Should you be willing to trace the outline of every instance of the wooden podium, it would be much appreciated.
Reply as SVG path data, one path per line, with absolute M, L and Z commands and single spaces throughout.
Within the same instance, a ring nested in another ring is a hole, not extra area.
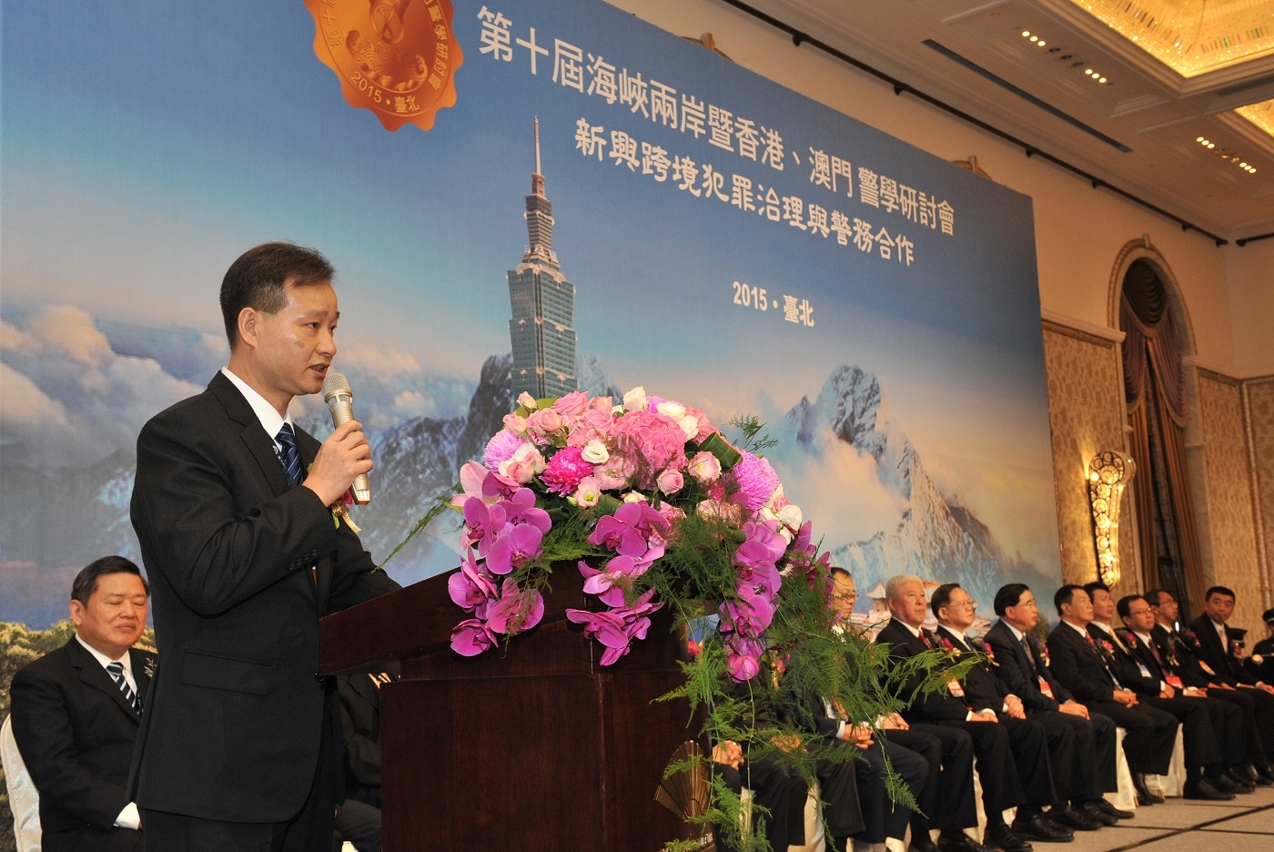
M 670 633 L 671 615 L 664 609 L 654 614 L 647 639 L 634 642 L 630 654 L 608 668 L 597 664 L 603 648 L 564 617 L 566 608 L 587 608 L 581 575 L 572 565 L 554 571 L 542 622 L 510 644 L 467 659 L 449 649 L 450 631 L 465 615 L 449 598 L 446 575 L 432 578 L 321 620 L 322 672 L 396 671 L 402 678 L 381 690 L 383 845 L 386 852 L 454 851 L 500 849 L 569 852 L 656 852 L 668 840 L 700 834 L 656 801 L 655 794 L 674 749 L 687 740 L 697 740 L 700 726 L 684 700 L 653 702 L 684 681 L 676 662 L 684 657 L 684 641 Z

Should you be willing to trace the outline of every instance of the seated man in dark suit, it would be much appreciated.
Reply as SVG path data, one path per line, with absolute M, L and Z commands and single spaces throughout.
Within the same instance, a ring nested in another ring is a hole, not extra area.
M 1103 794 L 1117 790 L 1115 751 L 1117 741 L 1116 726 L 1109 717 L 1091 712 L 1065 689 L 1039 660 L 1027 634 L 1039 621 L 1038 609 L 1032 593 L 1023 583 L 1004 585 L 996 594 L 994 608 L 999 618 L 983 639 L 993 662 L 991 670 L 1009 692 L 1020 699 L 1027 718 L 1039 720 L 1047 731 L 1050 757 L 1059 794 L 1090 818 L 1107 825 L 1132 817 L 1132 813 L 1116 809 L 1104 799 Z
M 156 655 L 131 648 L 145 628 L 149 590 L 136 565 L 120 556 L 107 556 L 86 566 L 73 581 L 70 613 L 77 634 L 64 646 L 27 665 L 14 676 L 11 688 L 13 735 L 40 797 L 43 852 L 143 852 L 138 810 L 125 791 L 133 749 L 143 711 L 143 703 L 155 667 Z
M 1149 791 L 1144 778 L 1149 774 L 1165 775 L 1169 768 L 1178 725 L 1177 719 L 1166 711 L 1142 703 L 1137 695 L 1125 682 L 1127 674 L 1115 670 L 1113 661 L 1089 629 L 1094 617 L 1093 602 L 1083 587 L 1069 583 L 1060 587 L 1053 599 L 1061 621 L 1048 637 L 1045 663 L 1051 675 L 1088 708 L 1111 718 L 1126 731 L 1124 747 L 1139 804 L 1146 805 L 1162 803 L 1163 799 Z
M 949 727 L 919 723 L 912 725 L 899 714 L 892 714 L 880 720 L 880 733 L 884 740 L 915 752 L 925 759 L 928 773 L 916 798 L 920 809 L 911 815 L 911 852 L 982 852 L 983 848 L 965 833 L 964 829 L 977 827 L 976 804 L 973 793 L 973 741 L 966 732 Z M 843 568 L 833 566 L 830 570 L 833 585 L 832 608 L 842 630 L 854 630 L 851 618 L 857 595 L 854 578 Z M 940 834 L 936 845 L 931 838 L 931 829 L 938 829 Z
M 1180 656 L 1190 659 L 1196 671 L 1207 681 L 1210 696 L 1238 703 L 1245 717 L 1245 743 L 1252 765 L 1245 768 L 1245 778 L 1263 786 L 1274 783 L 1270 760 L 1274 752 L 1274 688 L 1247 665 L 1243 642 L 1246 632 L 1229 626 L 1228 622 L 1233 614 L 1235 599 L 1233 591 L 1225 586 L 1213 586 L 1206 591 L 1203 614 L 1181 630 L 1175 628 L 1179 613 L 1177 602 L 1169 592 L 1158 590 L 1145 596 L 1155 609 L 1158 623 L 1156 631 L 1171 639 Z
M 991 661 L 982 656 L 981 646 L 976 649 L 964 632 L 973 625 L 976 604 L 968 593 L 956 583 L 945 583 L 933 592 L 930 603 L 939 625 L 935 632 L 941 647 L 958 663 L 971 656 L 975 661 L 960 681 L 970 707 L 990 709 L 1008 732 L 1019 774 L 1028 785 L 1038 787 L 1038 796 L 1048 795 L 1053 807 L 1047 815 L 1047 820 L 1064 831 L 1099 829 L 1105 823 L 1071 808 L 1059 798 L 1057 783 L 1059 779 L 1069 782 L 1075 773 L 1076 747 L 1074 730 L 1060 726 L 1057 731 L 1064 741 L 1056 753 L 1059 763 L 1054 763 L 1049 734 L 1041 720 L 1028 718 L 1021 698 L 1012 693 L 994 673 Z M 1034 815 L 1029 805 L 1018 809 L 1019 817 Z
M 345 762 L 345 801 L 336 808 L 335 828 L 342 840 L 350 842 L 358 852 L 381 852 L 381 792 L 380 685 L 395 679 L 387 673 L 362 673 L 338 676 L 336 680 L 341 709 Z
M 1011 852 L 1023 852 L 1032 848 L 1026 838 L 1051 841 L 1071 838 L 1042 817 L 1039 809 L 1053 800 L 1046 764 L 1042 783 L 1037 776 L 1027 785 L 1014 760 L 1009 734 L 994 712 L 972 707 L 959 682 L 954 680 L 944 688 L 926 695 L 919 690 L 923 675 L 916 674 L 902 685 L 902 699 L 910 704 L 902 713 L 909 723 L 924 722 L 961 729 L 972 737 L 983 793 L 987 822 L 983 845 Z M 928 608 L 922 580 L 910 574 L 891 577 L 886 586 L 887 604 L 892 618 L 877 636 L 877 643 L 888 645 L 890 660 L 896 664 L 924 653 L 941 649 L 937 638 L 923 627 Z M 1012 828 L 1005 824 L 1002 814 L 1006 809 L 1027 807 L 1025 814 L 1020 810 Z
M 1267 682 L 1274 682 L 1274 609 L 1268 609 L 1261 616 L 1268 634 L 1254 645 L 1252 653 L 1247 659 L 1247 663 L 1258 679 Z
M 1126 627 L 1123 638 L 1143 677 L 1132 680 L 1131 686 L 1145 703 L 1158 707 L 1172 714 L 1181 722 L 1187 774 L 1183 795 L 1189 799 L 1231 800 L 1236 792 L 1251 792 L 1251 787 L 1242 787 L 1226 774 L 1229 764 L 1233 762 L 1241 718 L 1238 708 L 1207 698 L 1207 690 L 1185 684 L 1166 649 L 1161 649 L 1151 635 L 1154 624 L 1154 613 L 1146 599 L 1139 595 L 1128 595 L 1117 601 L 1117 610 Z

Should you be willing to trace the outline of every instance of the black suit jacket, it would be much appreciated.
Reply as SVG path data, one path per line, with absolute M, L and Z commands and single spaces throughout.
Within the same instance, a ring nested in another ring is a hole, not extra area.
M 1116 684 L 1107 660 L 1099 650 L 1069 624 L 1062 622 L 1049 634 L 1047 645 L 1050 657 L 1050 672 L 1078 701 L 1093 701 L 1112 702 Z M 1121 680 L 1119 685 L 1127 687 Z
M 900 698 L 912 702 L 903 712 L 904 719 L 914 722 L 965 720 L 971 708 L 965 701 L 951 695 L 946 688 L 937 690 L 926 696 L 919 693 L 918 688 L 924 678 L 924 674 L 916 674 L 900 687 Z M 895 661 L 904 660 L 931 650 L 941 650 L 936 637 L 926 632 L 932 647 L 926 646 L 923 640 L 915 636 L 903 624 L 892 618 L 877 635 L 876 643 L 889 645 L 890 658 Z
M 996 622 L 983 639 L 990 645 L 998 665 L 994 671 L 1012 693 L 1019 697 L 1027 711 L 1057 711 L 1060 704 L 1073 699 L 1071 693 L 1059 682 L 1033 648 L 1029 652 L 1016 637 L 1008 625 L 1001 619 Z M 1038 677 L 1043 677 L 1053 693 L 1053 699 L 1040 690 Z
M 975 709 L 989 709 L 998 714 L 1003 712 L 1004 700 L 1010 693 L 1009 689 L 994 673 L 995 666 L 987 659 L 982 659 L 972 665 L 960 681 L 968 704 Z M 955 661 L 962 661 L 965 657 L 980 652 L 976 642 L 963 635 L 957 636 L 956 632 L 940 624 L 936 632 L 939 642 L 939 646 L 952 655 Z M 963 640 L 965 646 L 961 645 L 959 640 Z
M 40 796 L 40 818 L 46 852 L 70 849 L 91 838 L 99 842 L 131 799 L 126 790 L 129 767 L 140 720 L 104 667 L 73 637 L 66 645 L 25 666 L 14 676 L 11 688 L 11 712 L 14 738 Z M 156 656 L 146 651 L 130 650 L 130 665 L 140 695 L 146 696 Z
M 1223 647 L 1212 621 L 1207 615 L 1203 614 L 1188 624 L 1193 636 L 1193 643 L 1189 636 L 1183 638 L 1186 644 L 1192 646 L 1190 650 L 1213 670 L 1215 677 L 1213 681 L 1235 685 L 1242 684 L 1255 685 L 1257 679 L 1232 652 L 1236 642 L 1241 638 L 1228 625 L 1224 626 L 1228 647 Z
M 289 486 L 273 445 L 247 400 L 220 371 L 205 391 L 156 415 L 140 432 L 131 514 L 151 583 L 157 640 L 164 651 L 140 734 L 130 783 L 142 808 L 231 822 L 281 822 L 293 816 L 305 801 L 316 775 L 324 724 L 328 743 L 342 742 L 338 699 L 330 678 L 318 678 L 318 618 L 399 587 L 375 565 L 347 525 L 335 526 L 330 511 L 309 488 Z M 320 776 L 339 789 L 342 776 L 339 747 L 333 747 Z M 313 461 L 319 445 L 312 435 L 296 430 L 303 468 Z M 339 802 L 342 793 L 337 788 L 327 793 Z

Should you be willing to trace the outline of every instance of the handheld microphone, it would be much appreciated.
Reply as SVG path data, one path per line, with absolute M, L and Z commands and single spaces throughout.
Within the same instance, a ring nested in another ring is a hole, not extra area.
M 323 395 L 332 417 L 334 428 L 354 419 L 352 404 L 353 395 L 348 381 L 341 373 L 328 370 L 323 385 Z M 354 480 L 352 487 L 355 504 L 364 505 L 370 501 L 370 486 L 367 474 L 360 474 Z

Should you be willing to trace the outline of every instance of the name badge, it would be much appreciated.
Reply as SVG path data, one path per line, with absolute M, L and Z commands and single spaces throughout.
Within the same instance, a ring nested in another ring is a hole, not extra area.
M 1138 662 L 1137 664 L 1141 674 L 1145 678 L 1151 678 L 1152 676 L 1150 671 L 1146 665 L 1142 662 Z
M 951 695 L 958 698 L 963 698 L 965 694 L 961 685 L 957 679 L 953 679 L 948 682 L 948 690 Z
M 1180 677 L 1174 674 L 1167 676 L 1166 680 L 1168 684 L 1177 690 L 1183 689 L 1183 683 Z
M 1041 692 L 1049 698 L 1055 700 L 1055 697 L 1047 680 L 1040 676 L 1039 679 L 1039 688 Z

